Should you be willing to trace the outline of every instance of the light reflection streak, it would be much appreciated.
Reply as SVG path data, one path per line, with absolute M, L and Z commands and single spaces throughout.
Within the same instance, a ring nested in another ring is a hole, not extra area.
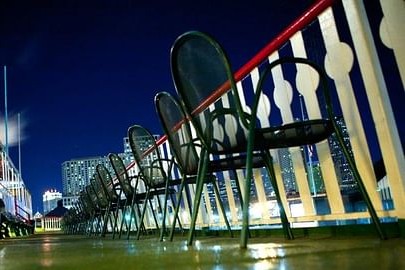
M 53 261 L 50 255 L 51 251 L 52 251 L 51 244 L 47 242 L 45 242 L 41 245 L 43 256 L 40 261 L 41 266 L 50 267 L 53 265 Z
M 3 259 L 5 257 L 6 253 L 6 247 L 3 247 L 0 251 L 0 258 Z
M 274 265 L 269 261 L 263 260 L 265 261 L 260 261 L 254 264 L 254 265 L 253 269 L 256 270 L 261 270 L 270 269 L 274 268 Z
M 188 251 L 189 250 L 189 246 L 188 246 L 186 241 L 185 240 L 182 244 L 181 248 L 179 249 L 182 251 Z
M 285 251 L 281 246 L 273 244 L 258 244 L 256 245 L 252 245 L 249 250 L 249 252 L 252 258 L 257 259 L 268 259 L 283 258 L 285 255 Z

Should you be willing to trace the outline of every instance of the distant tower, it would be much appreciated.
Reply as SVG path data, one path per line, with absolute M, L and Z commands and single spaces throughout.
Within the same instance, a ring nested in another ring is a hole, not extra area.
M 342 150 L 335 137 L 334 133 L 329 141 L 329 146 L 330 144 L 332 158 L 334 162 L 336 172 L 339 183 L 340 189 L 344 192 L 351 192 L 357 189 L 357 185 L 354 179 L 351 171 L 347 162 L 345 158 Z M 351 154 L 351 148 L 349 136 L 345 123 L 343 119 L 340 119 L 336 122 L 340 125 L 343 135 L 344 142 L 348 148 Z
M 284 183 L 285 189 L 287 193 L 291 192 L 295 192 L 297 191 L 296 184 L 296 180 L 295 173 L 291 156 L 290 152 L 288 148 L 282 148 L 277 151 L 280 164 L 281 168 L 281 175 Z
M 124 137 L 123 140 L 124 153 L 118 155 L 122 158 L 122 159 L 125 165 L 126 166 L 130 164 L 132 162 L 134 162 L 134 158 L 132 152 L 129 141 L 129 139 L 128 137 Z
M 62 199 L 62 193 L 59 192 L 55 190 L 47 190 L 43 195 L 43 205 L 44 215 L 51 211 L 52 210 L 57 207 L 57 202 Z

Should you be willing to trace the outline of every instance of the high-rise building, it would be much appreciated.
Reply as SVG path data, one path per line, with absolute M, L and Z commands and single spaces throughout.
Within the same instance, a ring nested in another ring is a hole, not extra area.
M 96 172 L 96 167 L 98 164 L 102 164 L 107 167 L 112 174 L 113 171 L 107 156 L 98 156 L 96 157 L 86 157 L 68 160 L 62 163 L 62 176 L 63 194 L 65 205 L 68 206 L 75 202 L 76 198 L 85 187 L 89 184 L 91 179 Z M 123 159 L 125 166 L 129 165 L 134 160 L 130 146 L 128 136 L 123 139 L 123 144 L 124 152 L 118 155 Z M 143 150 L 147 150 L 152 145 L 149 145 L 144 137 L 138 137 L 136 142 L 141 145 Z M 156 140 L 160 138 L 159 135 L 153 135 Z M 146 162 L 150 162 L 151 157 L 144 160 Z
M 72 208 L 78 200 L 78 196 L 63 196 L 62 201 L 63 199 L 63 206 L 68 209 Z
M 63 195 L 66 196 L 78 196 L 83 189 L 89 184 L 91 179 L 96 171 L 96 166 L 99 164 L 103 164 L 108 167 L 110 166 L 107 157 L 89 157 L 85 158 L 81 158 L 69 160 L 62 163 L 62 173 Z
M 351 192 L 357 189 L 357 185 L 354 179 L 348 163 L 346 160 L 342 150 L 334 133 L 329 140 L 329 146 L 330 144 L 332 158 L 334 162 L 336 172 L 340 187 L 343 192 Z M 343 134 L 343 138 L 344 142 L 348 148 L 351 155 L 351 148 L 349 136 L 345 123 L 343 118 L 336 121 L 341 128 Z
M 281 175 L 284 183 L 285 189 L 287 193 L 292 193 L 297 191 L 296 183 L 296 179 L 295 172 L 289 148 L 282 148 L 277 150 L 277 152 L 280 165 L 281 169 Z
M 122 159 L 125 165 L 126 166 L 130 164 L 132 162 L 134 162 L 134 158 L 132 152 L 129 141 L 129 139 L 128 137 L 124 137 L 123 139 L 123 143 L 124 151 L 121 155 L 120 153 L 119 155 Z
M 52 210 L 57 207 L 57 202 L 62 199 L 62 193 L 59 192 L 55 190 L 47 190 L 43 195 L 43 209 L 44 215 L 45 215 Z

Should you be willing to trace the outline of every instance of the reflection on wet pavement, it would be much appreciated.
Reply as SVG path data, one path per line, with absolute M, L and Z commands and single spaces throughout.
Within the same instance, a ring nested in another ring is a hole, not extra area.
M 200 239 L 191 247 L 187 247 L 185 239 L 181 240 L 158 242 L 156 238 L 137 240 L 119 240 L 91 238 L 80 236 L 50 235 L 38 235 L 27 238 L 19 239 L 11 239 L 0 241 L 0 269 L 107 269 L 111 270 L 126 269 L 214 269 L 218 270 L 231 269 L 353 269 L 405 269 L 405 260 L 402 260 L 402 254 L 405 254 L 405 239 L 391 239 L 385 242 L 374 238 L 358 238 L 336 239 L 332 238 L 314 239 L 305 238 L 288 241 L 282 239 L 262 238 L 252 238 L 247 249 L 239 249 L 238 238 L 206 238 Z

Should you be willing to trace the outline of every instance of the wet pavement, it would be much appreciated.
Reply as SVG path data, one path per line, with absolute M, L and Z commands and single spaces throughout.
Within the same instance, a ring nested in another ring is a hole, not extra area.
M 405 269 L 405 239 L 391 239 L 384 241 L 370 237 L 357 237 L 335 238 L 331 237 L 317 238 L 309 238 L 305 237 L 289 241 L 275 237 L 257 237 L 250 239 L 247 249 L 239 249 L 239 238 L 207 237 L 199 238 L 191 248 L 186 245 L 185 237 L 178 237 L 172 242 L 158 242 L 156 237 L 138 240 L 113 240 L 108 237 L 104 239 L 79 236 L 69 236 L 57 234 L 45 234 L 16 239 L 0 240 L 0 269 L 91 269 L 98 270 L 107 269 L 111 270 L 128 269 L 261 269 Z

